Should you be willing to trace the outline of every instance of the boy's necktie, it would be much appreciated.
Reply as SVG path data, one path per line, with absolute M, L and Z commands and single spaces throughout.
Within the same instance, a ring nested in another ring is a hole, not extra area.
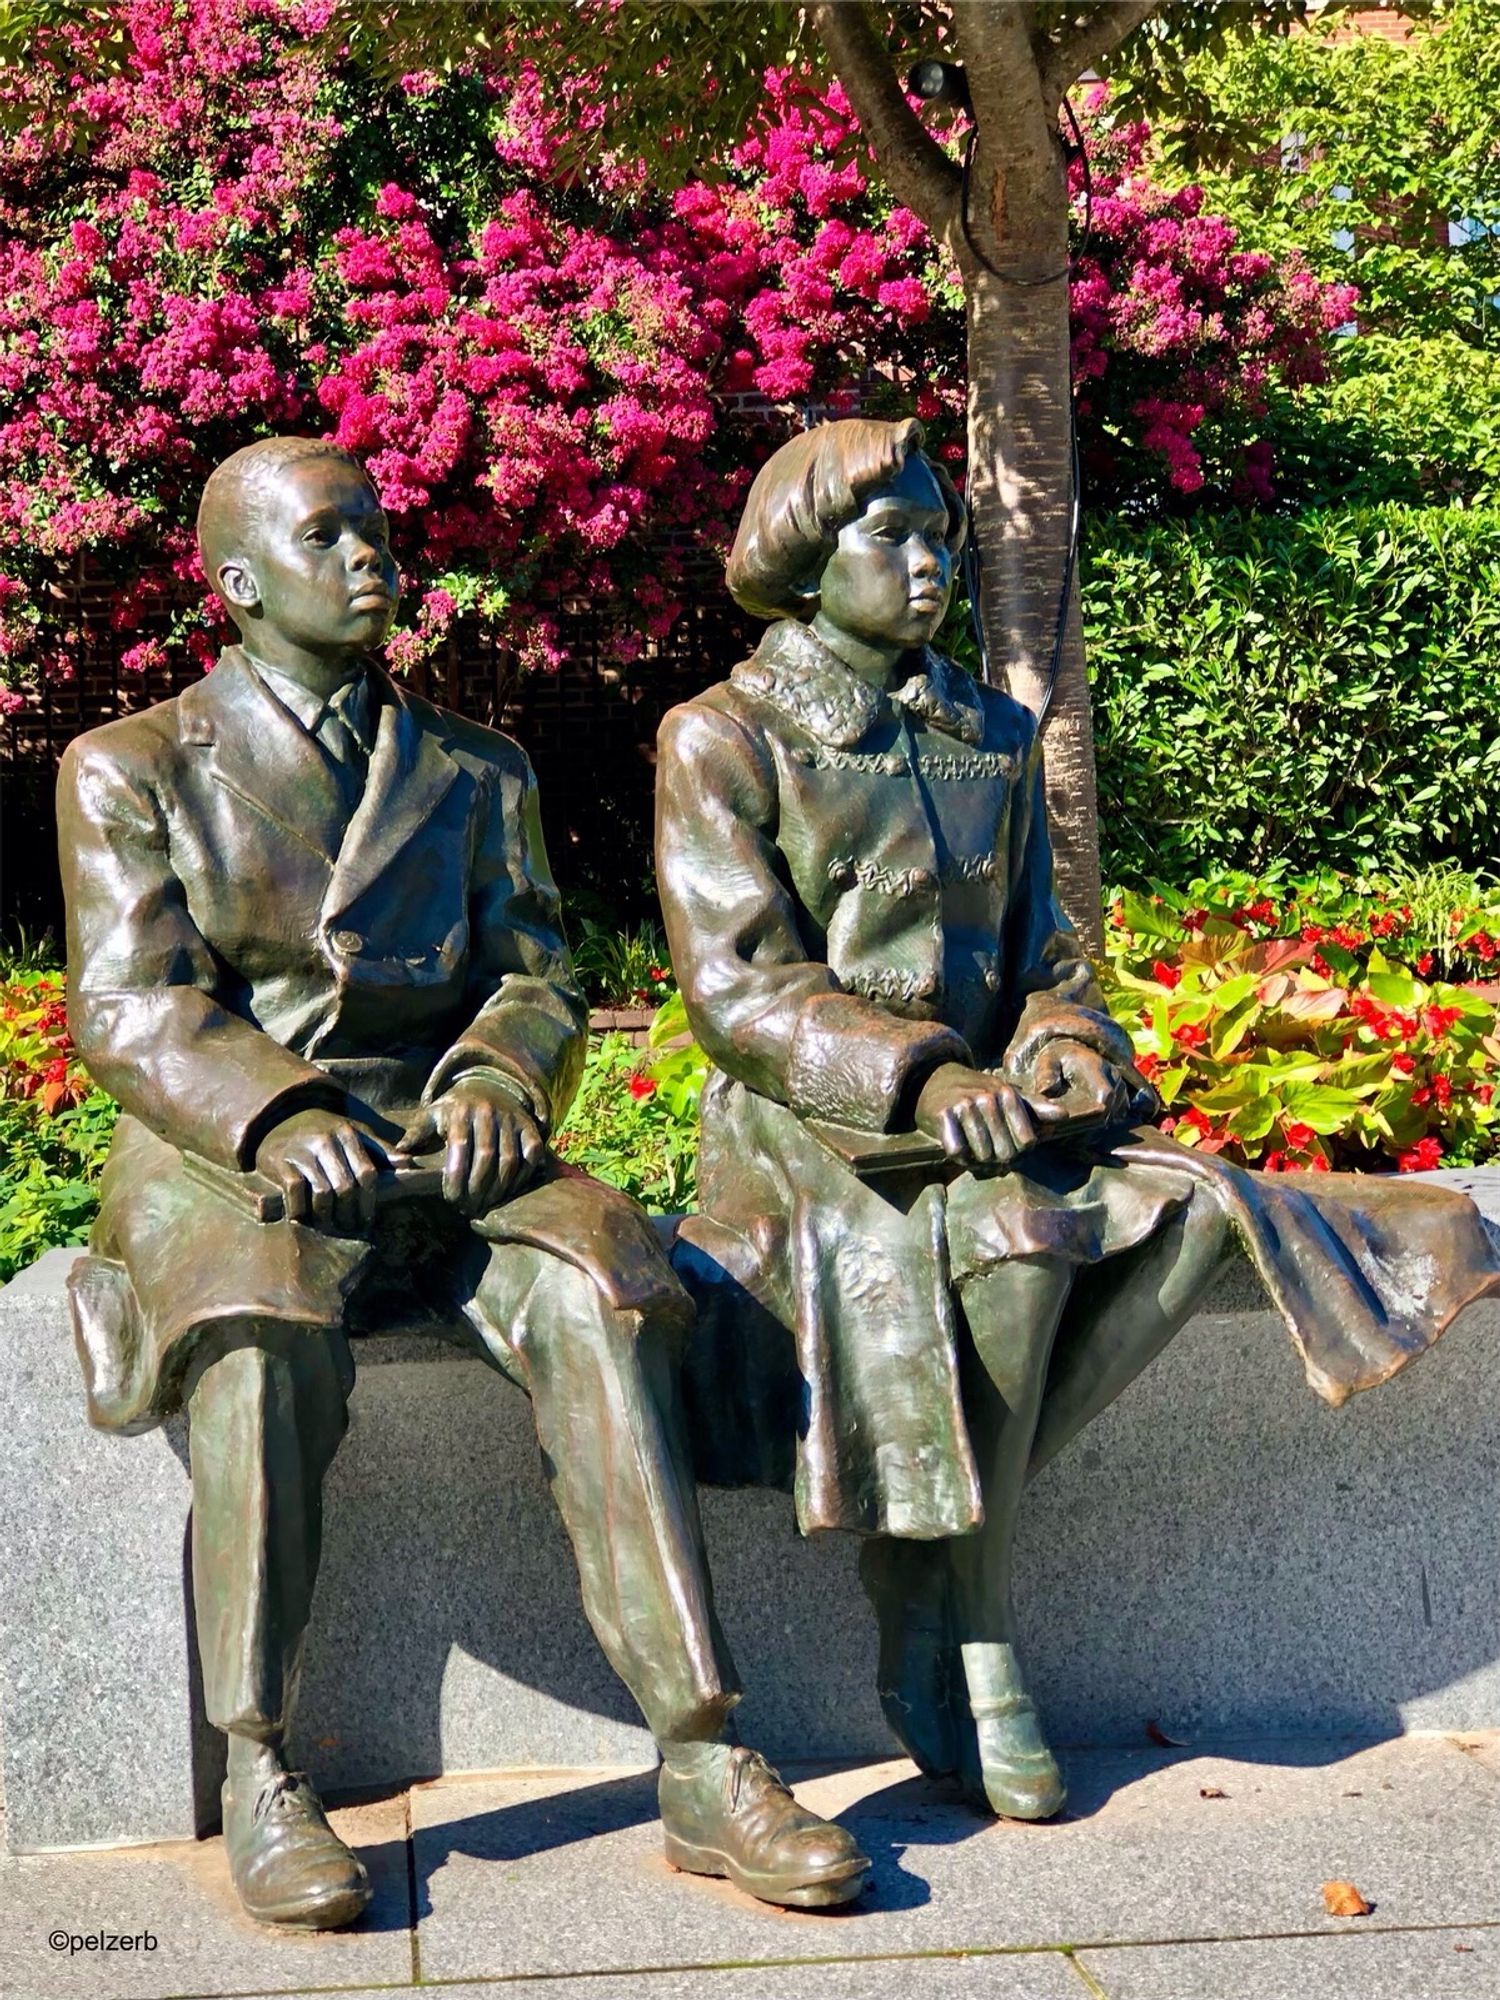
M 351 807 L 363 793 L 368 767 L 370 747 L 365 731 L 366 708 L 362 683 L 355 681 L 338 690 L 327 704 L 315 731 L 317 739 L 332 761 Z

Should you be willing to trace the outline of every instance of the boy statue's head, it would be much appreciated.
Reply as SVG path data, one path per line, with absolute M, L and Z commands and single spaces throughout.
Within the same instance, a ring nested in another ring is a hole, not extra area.
M 791 617 L 808 623 L 836 644 L 841 637 L 882 652 L 897 652 L 929 642 L 943 620 L 952 590 L 954 564 L 967 532 L 965 507 L 946 471 L 922 452 L 923 433 L 919 422 L 852 419 L 815 426 L 779 448 L 760 470 L 749 494 L 726 570 L 729 589 L 741 606 L 762 617 Z
M 368 476 L 352 455 L 324 439 L 279 437 L 260 440 L 234 453 L 215 469 L 205 487 L 198 514 L 198 542 L 204 570 L 252 655 L 289 671 L 335 669 L 382 642 L 394 616 L 400 577 L 389 547 L 387 520 Z

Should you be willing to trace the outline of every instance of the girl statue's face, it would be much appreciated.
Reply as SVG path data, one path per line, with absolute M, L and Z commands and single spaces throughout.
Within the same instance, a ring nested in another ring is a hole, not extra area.
M 895 478 L 868 493 L 858 516 L 843 528 L 821 574 L 819 622 L 878 649 L 898 652 L 928 644 L 943 621 L 953 587 L 954 558 L 948 547 L 949 516 L 942 492 L 926 460 L 913 454 Z

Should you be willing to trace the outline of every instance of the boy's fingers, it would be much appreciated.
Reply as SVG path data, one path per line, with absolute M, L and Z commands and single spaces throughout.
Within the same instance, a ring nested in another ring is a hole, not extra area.
M 467 1180 L 467 1196 L 469 1205 L 476 1211 L 484 1206 L 490 1194 L 501 1144 L 497 1118 L 493 1107 L 487 1104 L 478 1104 L 471 1115 L 472 1155 Z
M 453 1121 L 444 1162 L 443 1195 L 450 1204 L 458 1205 L 464 1200 L 472 1152 L 472 1130 L 470 1120 L 465 1116 Z

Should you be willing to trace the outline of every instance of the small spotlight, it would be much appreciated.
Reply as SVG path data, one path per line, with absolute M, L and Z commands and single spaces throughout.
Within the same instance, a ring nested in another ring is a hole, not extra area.
M 907 72 L 906 88 L 909 93 L 929 103 L 939 103 L 953 109 L 967 111 L 972 107 L 965 69 L 962 65 L 933 58 L 919 61 Z

